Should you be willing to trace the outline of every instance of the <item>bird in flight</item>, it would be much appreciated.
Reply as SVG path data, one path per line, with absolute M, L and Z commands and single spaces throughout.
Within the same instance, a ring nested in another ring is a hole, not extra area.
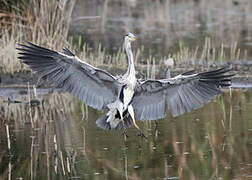
M 118 76 L 114 76 L 104 70 L 95 67 L 81 60 L 76 56 L 67 48 L 63 49 L 63 52 L 58 52 L 41 47 L 28 42 L 24 44 L 19 44 L 19 59 L 30 67 L 34 71 L 38 73 L 41 78 L 53 86 L 64 90 L 70 93 L 87 105 L 99 110 L 107 110 L 106 114 L 100 117 L 96 122 L 99 127 L 106 130 L 113 129 L 123 129 L 126 135 L 126 128 L 134 125 L 138 129 L 141 136 L 145 137 L 142 131 L 136 123 L 136 120 L 156 120 L 166 117 L 168 107 L 174 117 L 199 108 L 213 99 L 222 92 L 219 88 L 231 85 L 231 75 L 227 73 L 231 70 L 228 68 L 223 68 L 207 72 L 197 73 L 190 71 L 171 78 L 161 79 L 149 79 L 145 80 L 136 78 L 136 72 L 134 64 L 134 58 L 131 47 L 131 43 L 137 39 L 134 34 L 128 33 L 124 38 L 123 46 L 125 51 L 128 63 L 128 68 L 125 74 Z

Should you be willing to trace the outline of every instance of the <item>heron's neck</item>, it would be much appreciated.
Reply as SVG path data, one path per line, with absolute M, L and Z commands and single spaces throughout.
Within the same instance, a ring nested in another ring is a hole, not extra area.
M 128 67 L 127 74 L 130 75 L 135 76 L 135 72 L 134 59 L 133 54 L 131 49 L 131 45 L 130 42 L 125 41 L 125 50 L 128 62 Z

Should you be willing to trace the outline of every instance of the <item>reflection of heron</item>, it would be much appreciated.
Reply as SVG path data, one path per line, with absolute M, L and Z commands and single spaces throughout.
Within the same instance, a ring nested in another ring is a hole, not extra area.
M 201 73 L 194 74 L 192 71 L 181 74 L 173 78 L 154 80 L 141 80 L 136 78 L 133 54 L 131 48 L 131 44 L 136 38 L 133 34 L 129 33 L 124 38 L 124 47 L 128 61 L 128 70 L 124 75 L 116 77 L 105 71 L 92 66 L 87 63 L 82 61 L 77 57 L 68 49 L 64 49 L 62 53 L 53 51 L 45 48 L 40 47 L 28 42 L 24 45 L 20 45 L 20 59 L 32 69 L 38 73 L 42 78 L 56 87 L 64 89 L 78 98 L 88 105 L 99 110 L 108 110 L 107 113 L 96 121 L 97 125 L 104 129 L 119 129 L 126 128 L 133 125 L 139 130 L 141 135 L 144 136 L 135 121 L 134 111 L 138 120 L 153 120 L 163 118 L 166 116 L 167 103 L 173 116 L 177 116 L 203 106 L 221 92 L 219 87 L 230 86 L 231 75 L 224 75 L 230 69 L 222 68 L 217 70 Z

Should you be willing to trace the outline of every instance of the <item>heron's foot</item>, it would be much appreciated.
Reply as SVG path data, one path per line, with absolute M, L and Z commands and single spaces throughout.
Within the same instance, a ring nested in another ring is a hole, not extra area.
M 126 138 L 128 137 L 126 127 L 123 131 L 122 135 Z
M 139 136 L 143 138 L 147 139 L 147 138 L 141 130 L 139 130 L 138 136 Z

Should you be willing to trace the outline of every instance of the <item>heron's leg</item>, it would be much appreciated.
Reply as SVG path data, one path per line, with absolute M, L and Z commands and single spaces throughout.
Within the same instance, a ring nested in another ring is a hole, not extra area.
M 122 123 L 123 133 L 123 134 L 126 140 L 127 135 L 126 128 L 124 123 L 123 112 L 124 108 L 123 103 L 119 102 L 117 109 L 119 113 L 121 122 Z
M 155 130 L 159 129 L 158 128 L 158 121 L 156 120 L 154 121 L 155 125 Z
M 126 137 L 128 137 L 125 125 L 124 126 L 124 122 L 123 113 L 120 113 L 122 126 L 123 130 L 123 134 L 126 141 Z
M 133 121 L 134 126 L 139 130 L 139 136 L 146 138 L 146 137 L 142 131 L 136 123 L 135 119 L 134 112 L 132 105 L 128 106 L 128 111 Z

